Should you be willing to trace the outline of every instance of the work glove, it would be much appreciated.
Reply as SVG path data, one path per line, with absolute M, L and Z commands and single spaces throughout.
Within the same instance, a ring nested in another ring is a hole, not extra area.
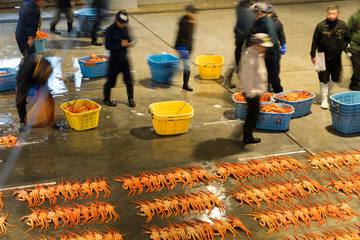
M 286 53 L 287 47 L 286 49 L 286 44 L 283 44 L 283 46 L 282 44 L 280 49 L 281 55 L 285 55 Z

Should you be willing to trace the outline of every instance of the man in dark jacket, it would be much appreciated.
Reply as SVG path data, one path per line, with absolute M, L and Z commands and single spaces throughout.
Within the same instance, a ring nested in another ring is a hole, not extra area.
M 130 35 L 129 30 L 127 25 L 129 21 L 128 14 L 124 11 L 119 11 L 116 15 L 116 19 L 114 23 L 106 29 L 105 38 L 105 45 L 106 49 L 110 51 L 110 55 L 108 77 L 107 81 L 104 86 L 104 104 L 113 107 L 117 105 L 115 102 L 111 101 L 111 88 L 115 88 L 117 77 L 119 73 L 123 73 L 123 79 L 127 89 L 128 101 L 128 107 L 135 107 L 134 96 L 134 89 L 132 77 L 130 69 L 129 61 L 127 56 L 128 48 L 133 46 L 134 44 Z
M 316 58 L 317 52 L 325 54 L 325 71 L 318 72 L 318 77 L 320 81 L 321 108 L 328 109 L 328 95 L 331 88 L 331 82 L 338 83 L 341 79 L 342 66 L 341 55 L 346 48 L 350 40 L 349 32 L 345 22 L 338 19 L 339 11 L 338 6 L 331 6 L 327 8 L 327 18 L 319 23 L 316 27 L 314 31 L 310 55 L 313 63 L 316 64 L 317 59 Z
M 191 74 L 190 67 L 190 56 L 192 51 L 193 45 L 193 35 L 195 27 L 196 21 L 196 13 L 199 11 L 192 5 L 186 6 L 186 14 L 180 19 L 179 23 L 178 34 L 176 40 L 175 47 L 184 63 L 183 80 L 183 89 L 187 91 L 194 91 L 189 85 L 190 75 Z
M 231 82 L 232 77 L 234 70 L 238 67 L 241 60 L 241 54 L 243 47 L 244 43 L 249 36 L 250 31 L 255 21 L 255 17 L 254 13 L 250 8 L 251 4 L 251 0 L 239 0 L 236 10 L 236 24 L 234 29 L 235 37 L 235 50 L 234 54 L 235 60 L 235 65 L 230 67 L 227 74 L 225 74 L 225 86 L 232 88 L 236 87 Z
M 72 8 L 74 4 L 75 3 L 71 0 L 57 0 L 57 8 L 53 21 L 51 22 L 50 29 L 51 32 L 56 34 L 60 34 L 60 32 L 56 31 L 56 26 L 60 20 L 61 18 L 61 14 L 65 14 L 67 21 L 68 32 L 70 33 L 72 31 L 73 25 L 73 12 Z
M 41 115 L 41 114 L 49 116 L 49 118 L 47 121 L 48 124 L 53 124 L 53 128 L 57 126 L 54 122 L 54 102 L 52 97 L 49 91 L 47 86 L 48 80 L 52 73 L 52 68 L 50 62 L 41 56 L 36 57 L 33 55 L 27 54 L 24 58 L 19 66 L 19 70 L 17 74 L 16 85 L 16 105 L 20 121 L 20 127 L 19 131 L 21 132 L 25 130 L 26 125 L 30 126 L 34 125 L 37 120 L 35 119 L 28 118 L 26 106 L 27 102 L 26 100 L 30 89 L 35 88 L 39 94 L 42 99 L 38 99 L 38 100 L 47 102 L 49 106 L 47 109 L 49 109 L 50 113 L 43 112 L 39 112 L 34 115 Z M 37 111 L 41 111 L 40 109 Z
M 282 23 L 278 17 L 277 13 L 274 11 L 274 7 L 271 5 L 269 5 L 268 8 L 268 17 L 270 17 L 273 21 L 275 25 L 276 33 L 277 34 L 280 45 L 281 56 L 286 54 L 287 47 L 286 49 L 286 37 L 283 24 Z
M 21 53 L 23 55 L 35 53 L 35 49 L 33 45 L 35 37 L 36 37 L 36 33 L 40 25 L 41 17 L 41 8 L 43 8 L 45 4 L 45 0 L 31 0 L 23 5 L 20 10 L 19 14 L 19 18 L 17 23 L 16 32 L 15 36 Z
M 101 25 L 102 21 L 104 18 L 104 10 L 106 9 L 107 5 L 107 0 L 93 0 L 92 5 L 92 7 L 96 9 L 97 13 L 96 15 L 96 19 L 93 27 L 91 39 L 91 44 L 97 46 L 101 46 L 102 44 L 97 41 L 98 34 L 97 33 Z
M 348 22 L 348 26 L 350 31 L 351 37 L 350 47 L 350 51 L 351 59 L 353 67 L 353 74 L 351 80 L 350 89 L 353 90 L 360 91 L 360 7 L 350 18 Z
M 265 60 L 266 67 L 268 76 L 268 81 L 271 88 L 275 93 L 283 92 L 283 88 L 281 84 L 279 74 L 280 76 L 280 51 L 279 42 L 274 23 L 270 18 L 266 15 L 268 10 L 268 5 L 265 3 L 255 3 L 251 8 L 255 14 L 256 20 L 250 32 L 251 34 L 250 36 L 257 33 L 265 33 L 269 35 L 273 44 L 273 47 L 269 48 L 266 53 Z

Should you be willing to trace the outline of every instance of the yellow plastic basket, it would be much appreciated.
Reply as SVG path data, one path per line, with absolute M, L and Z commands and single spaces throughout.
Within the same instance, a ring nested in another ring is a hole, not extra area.
M 83 99 L 79 99 L 61 104 L 60 108 L 61 108 L 64 113 L 71 128 L 72 128 L 78 131 L 82 131 L 95 128 L 98 126 L 99 120 L 99 113 L 100 115 L 101 106 L 95 102 L 88 100 Z M 97 109 L 82 113 L 72 113 L 66 110 L 66 107 L 70 105 L 75 105 L 73 104 L 84 106 L 92 106 L 96 105 Z
M 201 55 L 196 58 L 196 64 L 198 67 L 199 75 L 201 79 L 210 80 L 214 79 L 218 79 L 221 77 L 222 69 L 222 68 L 224 64 L 224 58 L 223 56 L 213 55 Z
M 193 109 L 191 105 L 183 101 L 169 101 L 163 102 L 154 103 L 149 106 L 149 110 L 152 115 L 152 119 L 153 127 L 156 133 L 160 135 L 173 135 L 182 134 L 188 132 L 192 117 L 193 117 Z

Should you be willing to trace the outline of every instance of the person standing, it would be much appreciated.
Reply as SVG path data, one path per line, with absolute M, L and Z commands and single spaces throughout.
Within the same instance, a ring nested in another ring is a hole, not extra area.
M 328 96 L 332 83 L 338 83 L 341 79 L 342 67 L 341 54 L 346 49 L 350 39 L 349 32 L 345 22 L 339 19 L 338 20 L 339 12 L 339 6 L 329 6 L 327 9 L 327 18 L 319 23 L 317 25 L 314 31 L 310 53 L 313 64 L 316 64 L 317 59 L 316 57 L 317 53 L 324 53 L 325 67 L 325 71 L 318 71 L 318 77 L 320 81 L 321 109 L 329 109 Z
M 92 32 L 91 37 L 91 44 L 95 46 L 102 46 L 102 44 L 97 41 L 98 35 L 98 31 L 104 18 L 104 12 L 107 6 L 107 0 L 93 0 L 91 6 L 96 9 L 96 17 Z
M 115 107 L 117 104 L 111 100 L 111 88 L 115 87 L 118 75 L 121 73 L 123 74 L 123 79 L 126 85 L 128 98 L 128 106 L 132 108 L 136 106 L 134 99 L 134 89 L 132 77 L 130 69 L 130 64 L 127 56 L 128 48 L 133 47 L 134 44 L 131 37 L 129 32 L 128 25 L 129 20 L 128 15 L 126 11 L 119 11 L 116 15 L 115 22 L 106 29 L 105 36 L 105 45 L 106 49 L 110 51 L 110 55 L 108 77 L 107 81 L 104 86 L 104 104 L 108 106 Z
M 250 31 L 255 21 L 255 17 L 254 13 L 250 8 L 251 4 L 251 0 L 239 0 L 236 11 L 236 25 L 234 29 L 235 37 L 235 50 L 234 54 L 235 60 L 235 64 L 230 68 L 225 76 L 225 86 L 232 88 L 236 88 L 231 82 L 234 70 L 237 69 L 241 60 L 241 54 L 244 44 L 244 43 L 249 36 Z
M 248 107 L 247 114 L 243 128 L 243 141 L 244 145 L 249 144 L 261 143 L 261 138 L 254 138 L 253 134 L 260 110 L 260 95 L 266 91 L 267 81 L 267 76 L 265 62 L 264 58 L 268 49 L 274 46 L 269 35 L 264 33 L 256 33 L 250 37 L 248 42 L 249 46 L 243 51 L 239 71 L 239 80 L 241 81 L 244 95 L 245 95 Z
M 193 47 L 193 37 L 194 31 L 196 24 L 196 15 L 198 11 L 194 5 L 188 5 L 185 9 L 186 13 L 179 21 L 178 33 L 175 44 L 175 48 L 180 56 L 184 63 L 183 80 L 183 89 L 187 91 L 193 91 L 193 89 L 189 86 L 189 82 L 191 73 L 190 68 L 190 57 Z
M 74 22 L 73 13 L 73 7 L 75 3 L 74 4 L 73 0 L 57 0 L 57 7 L 54 18 L 50 25 L 50 31 L 53 33 L 58 34 L 62 34 L 56 30 L 56 25 L 57 25 L 61 18 L 61 14 L 65 14 L 67 21 L 67 23 L 68 33 L 72 32 L 73 26 L 73 20 Z
M 283 91 L 283 88 L 281 84 L 279 74 L 280 76 L 280 50 L 278 36 L 277 36 L 274 22 L 267 16 L 268 6 L 266 3 L 256 3 L 250 8 L 254 11 L 256 20 L 250 32 L 252 34 L 261 33 L 265 33 L 269 35 L 274 46 L 266 50 L 265 62 L 268 76 L 268 80 L 270 87 L 275 93 L 279 93 Z
M 353 74 L 351 79 L 350 88 L 352 90 L 360 91 L 360 7 L 350 18 L 348 22 L 348 26 L 349 28 L 351 38 L 350 47 L 350 52 L 353 69 Z
M 20 51 L 23 56 L 35 53 L 34 40 L 36 36 L 36 33 L 40 25 L 41 19 L 41 10 L 45 5 L 45 0 L 32 0 L 22 5 L 19 14 L 19 18 L 17 22 L 16 32 L 15 35 L 18 46 Z

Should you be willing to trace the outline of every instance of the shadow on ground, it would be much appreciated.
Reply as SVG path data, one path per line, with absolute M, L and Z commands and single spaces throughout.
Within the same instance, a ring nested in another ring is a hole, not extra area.
M 354 134 L 343 134 L 335 130 L 332 126 L 333 125 L 330 125 L 325 128 L 329 133 L 330 133 L 336 136 L 342 137 L 344 138 L 348 138 L 359 137 L 360 135 L 360 133 Z
M 90 46 L 90 42 L 89 41 L 71 40 L 50 40 L 46 42 L 46 47 L 50 49 L 57 49 L 61 50 L 68 49 L 73 49 L 83 47 L 88 47 Z
M 151 78 L 147 78 L 143 79 L 139 81 L 140 85 L 141 85 L 149 89 L 163 88 L 167 89 L 165 88 L 170 88 L 172 84 L 171 82 L 170 82 L 166 84 L 155 83 Z

